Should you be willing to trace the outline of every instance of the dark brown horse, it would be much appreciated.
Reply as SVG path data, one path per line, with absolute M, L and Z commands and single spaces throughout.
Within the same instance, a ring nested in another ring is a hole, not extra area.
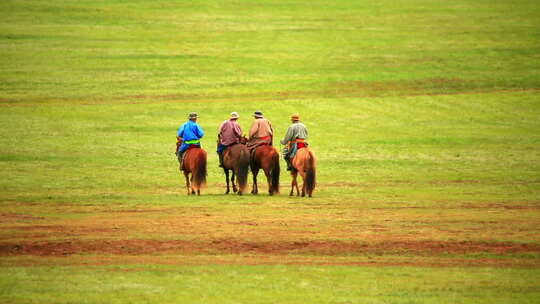
M 240 196 L 246 191 L 247 185 L 247 178 L 249 170 L 250 162 L 250 154 L 248 149 L 245 144 L 240 143 L 230 146 L 224 151 L 223 160 L 223 167 L 226 177 L 227 188 L 226 193 L 227 195 L 230 191 L 229 182 L 229 171 L 232 171 L 231 182 L 232 182 L 233 192 L 237 192 Z M 235 175 L 238 182 L 238 189 L 235 183 Z
M 271 195 L 279 193 L 279 182 L 280 172 L 279 157 L 279 153 L 275 147 L 267 145 L 263 145 L 256 148 L 253 156 L 251 159 L 251 168 L 253 176 L 253 185 L 252 194 L 258 194 L 257 176 L 260 169 L 264 171 L 268 182 L 269 194 Z
M 291 188 L 290 196 L 292 196 L 295 188 L 296 188 L 297 197 L 299 194 L 299 189 L 297 179 L 298 172 L 300 174 L 303 180 L 303 184 L 301 194 L 303 198 L 307 192 L 308 197 L 312 197 L 312 194 L 315 188 L 316 180 L 316 158 L 313 152 L 310 148 L 306 147 L 298 150 L 295 156 L 292 160 L 292 164 L 294 168 L 291 172 L 292 178 L 293 178 Z
M 189 194 L 187 195 L 194 194 L 200 195 L 200 191 L 201 187 L 205 186 L 206 182 L 207 168 L 207 152 L 201 148 L 197 147 L 191 147 L 184 153 L 184 161 L 180 165 L 180 170 L 182 170 L 186 179 L 187 192 Z M 191 172 L 191 177 L 188 176 Z

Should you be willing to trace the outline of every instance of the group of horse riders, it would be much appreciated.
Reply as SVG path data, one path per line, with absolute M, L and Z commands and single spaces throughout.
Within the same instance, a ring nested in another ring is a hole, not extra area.
M 308 145 L 307 141 L 308 133 L 306 126 L 301 122 L 299 114 L 294 114 L 290 116 L 292 124 L 288 128 L 286 133 L 280 143 L 285 146 L 283 150 L 283 156 L 287 164 L 287 170 L 293 170 L 291 162 L 298 150 Z M 193 112 L 189 114 L 187 122 L 180 126 L 177 135 L 177 149 L 176 154 L 181 162 L 184 154 L 190 147 L 200 147 L 200 140 L 204 135 L 204 131 L 197 122 L 198 114 Z M 224 121 L 219 128 L 217 153 L 219 154 L 220 167 L 223 167 L 223 157 L 226 149 L 236 144 L 243 142 L 243 133 L 238 121 L 240 117 L 237 112 L 232 112 L 229 119 Z M 255 111 L 253 115 L 254 119 L 249 132 L 249 137 L 246 144 L 251 153 L 259 146 L 264 145 L 273 145 L 273 130 L 271 122 L 265 118 L 261 111 Z

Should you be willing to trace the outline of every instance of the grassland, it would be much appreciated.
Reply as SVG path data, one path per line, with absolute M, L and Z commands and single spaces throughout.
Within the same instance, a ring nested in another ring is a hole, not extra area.
M 535 1 L 412 1 L 395 2 L 306 1 L 75 1 L 1 1 L 0 13 L 0 302 L 17 303 L 537 303 L 540 296 L 540 166 L 540 60 L 540 8 Z M 262 110 L 275 126 L 277 139 L 284 135 L 290 113 L 299 112 L 310 131 L 310 143 L 318 156 L 318 185 L 313 199 L 287 197 L 289 176 L 282 171 L 282 195 L 224 196 L 224 178 L 214 152 L 217 127 L 232 111 L 239 111 L 244 131 L 250 126 L 254 110 Z M 174 153 L 176 130 L 190 111 L 197 111 L 206 134 L 202 144 L 209 152 L 208 184 L 201 197 L 186 197 Z

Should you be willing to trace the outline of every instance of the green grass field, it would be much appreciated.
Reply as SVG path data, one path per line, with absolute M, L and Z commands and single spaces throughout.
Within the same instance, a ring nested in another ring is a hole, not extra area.
M 0 279 L 0 303 L 538 303 L 540 291 L 540 6 L 534 1 L 332 1 L 0 1 Z M 218 126 L 233 111 L 240 112 L 242 129 L 248 130 L 254 110 L 262 110 L 274 125 L 276 140 L 284 136 L 291 113 L 299 112 L 310 131 L 310 145 L 318 157 L 317 187 L 313 198 L 288 197 L 290 179 L 282 161 L 281 195 L 268 197 L 261 175 L 261 195 L 224 195 L 225 182 L 214 150 Z M 206 135 L 201 144 L 209 153 L 208 184 L 200 197 L 187 196 L 174 152 L 176 131 L 192 111 L 198 112 Z

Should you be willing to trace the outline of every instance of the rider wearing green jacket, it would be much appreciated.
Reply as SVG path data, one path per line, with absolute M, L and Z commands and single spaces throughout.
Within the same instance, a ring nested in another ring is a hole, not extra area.
M 285 145 L 283 152 L 283 156 L 287 163 L 287 171 L 292 169 L 291 161 L 294 157 L 297 150 L 302 148 L 307 147 L 308 143 L 306 141 L 308 137 L 308 131 L 306 127 L 300 120 L 299 114 L 292 114 L 291 117 L 292 124 L 288 128 L 284 138 L 281 140 L 281 144 Z

